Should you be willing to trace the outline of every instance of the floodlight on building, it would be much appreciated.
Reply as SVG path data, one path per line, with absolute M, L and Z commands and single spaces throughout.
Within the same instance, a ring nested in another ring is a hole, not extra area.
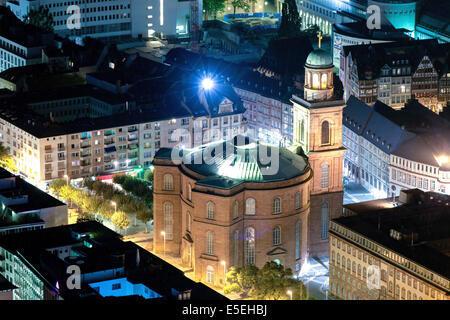
M 440 166 L 444 165 L 445 164 L 449 163 L 450 159 L 448 156 L 444 155 L 440 155 L 435 158 L 439 165 Z
M 205 78 L 201 81 L 201 85 L 203 89 L 207 90 L 211 90 L 214 86 L 215 85 L 214 82 L 211 78 L 207 77 Z

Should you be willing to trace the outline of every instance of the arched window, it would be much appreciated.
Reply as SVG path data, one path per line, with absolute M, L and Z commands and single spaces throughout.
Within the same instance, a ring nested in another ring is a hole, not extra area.
M 189 233 L 191 230 L 191 216 L 189 211 L 187 211 L 186 216 L 186 229 Z
M 312 79 L 312 88 L 315 89 L 319 89 L 320 87 L 319 79 L 319 75 L 316 73 L 314 73 Z
M 302 194 L 301 192 L 297 192 L 295 196 L 295 207 L 296 209 L 300 209 L 302 205 Z
M 327 87 L 327 76 L 326 74 L 322 74 L 321 79 L 321 87 L 322 89 L 326 89 Z
M 252 198 L 248 198 L 246 201 L 246 214 L 249 215 L 255 215 L 255 200 Z
M 274 246 L 282 244 L 281 243 L 281 230 L 279 226 L 275 226 L 277 227 L 273 228 L 273 244 Z
M 337 253 L 337 264 L 340 264 L 340 255 L 341 254 Z
M 233 219 L 238 217 L 238 201 L 235 201 L 233 207 Z
M 351 262 L 349 258 L 347 260 L 347 269 L 350 270 L 351 268 Z
M 255 264 L 255 229 L 251 227 L 248 227 L 245 232 L 245 263 L 248 264 Z
M 208 231 L 206 234 L 206 253 L 210 255 L 213 255 L 214 253 L 214 234 L 212 231 Z
M 308 71 L 307 74 L 307 87 L 311 87 L 311 72 Z
M 237 229 L 235 232 L 234 230 L 233 243 L 233 264 L 234 266 L 238 266 L 238 254 L 239 236 L 239 232 Z
M 206 282 L 209 283 L 213 284 L 214 282 L 214 268 L 212 266 L 208 265 L 206 269 Z
M 296 238 L 295 252 L 296 260 L 301 258 L 300 257 L 301 247 L 300 248 L 301 242 L 301 221 L 297 221 L 295 229 L 295 240 Z
M 330 126 L 328 121 L 324 121 L 322 124 L 321 131 L 321 143 L 322 145 L 326 145 L 330 144 Z
M 214 219 L 215 208 L 214 203 L 210 202 L 208 202 L 207 205 L 207 218 L 210 219 Z
M 321 215 L 321 239 L 327 239 L 328 237 L 328 232 L 329 212 L 329 207 L 327 202 L 326 202 L 322 204 Z
M 173 207 L 172 203 L 168 202 L 164 202 L 164 225 L 165 239 L 168 240 L 172 240 L 173 238 Z
M 278 214 L 281 213 L 281 199 L 278 197 L 274 199 L 273 204 L 273 212 L 274 214 Z
M 329 166 L 327 163 L 323 163 L 321 167 L 321 188 L 328 188 L 329 184 Z
M 165 174 L 163 179 L 164 183 L 163 188 L 165 190 L 173 190 L 173 176 L 170 174 Z
M 192 199 L 192 188 L 190 184 L 188 184 L 188 200 L 191 201 Z

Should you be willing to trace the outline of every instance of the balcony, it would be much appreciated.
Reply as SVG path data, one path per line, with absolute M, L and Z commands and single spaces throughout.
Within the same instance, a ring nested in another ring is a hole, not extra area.
M 62 146 L 58 146 L 57 150 L 60 151 L 65 151 L 66 149 L 64 146 L 60 147 Z
M 45 153 L 49 153 L 53 152 L 53 149 L 51 148 L 45 148 Z
M 115 142 L 115 140 L 113 139 L 107 139 L 109 140 L 104 140 L 104 145 L 108 145 L 116 143 Z
M 49 163 L 53 161 L 53 159 L 51 158 L 45 158 L 45 163 Z
M 83 167 L 90 166 L 91 164 L 91 162 L 89 161 L 83 161 L 79 164 Z
M 128 141 L 134 141 L 138 140 L 138 137 L 136 136 L 129 136 L 128 139 Z
M 81 153 L 80 156 L 83 157 L 90 157 L 91 155 L 91 153 L 89 152 L 84 152 L 86 153 Z
M 58 161 L 62 161 L 66 160 L 66 157 L 64 156 L 59 156 L 58 159 Z
M 132 153 L 128 154 L 128 159 L 134 159 L 138 158 L 138 153 Z
M 128 132 L 133 132 L 137 131 L 137 127 L 129 127 L 128 130 Z
M 134 150 L 138 148 L 138 144 L 134 143 L 133 144 L 129 144 L 128 147 L 129 150 Z
M 49 167 L 50 168 L 45 168 L 45 173 L 48 173 L 53 171 L 53 168 Z
M 89 142 L 84 142 L 81 144 L 81 148 L 86 148 L 91 147 L 91 143 Z
M 84 135 L 86 136 L 81 136 L 80 139 L 82 140 L 86 140 L 91 138 L 91 136 L 89 135 Z
M 109 136 L 114 135 L 114 131 L 110 130 L 108 130 L 104 132 L 104 136 Z

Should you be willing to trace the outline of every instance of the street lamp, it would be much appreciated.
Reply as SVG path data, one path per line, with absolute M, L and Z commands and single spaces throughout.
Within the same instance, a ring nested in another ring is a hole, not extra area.
M 166 248 L 166 234 L 163 230 L 161 233 L 162 237 L 163 235 L 164 241 L 163 250 L 164 256 L 165 258 L 166 252 L 165 254 Z
M 69 182 L 69 178 L 68 175 L 64 175 L 64 178 L 66 179 L 66 183 L 68 186 Z
M 226 261 L 222 260 L 224 261 L 221 261 L 222 266 L 223 264 L 224 272 L 224 286 L 226 282 Z
M 289 294 L 290 300 L 292 300 L 292 294 L 293 294 L 291 290 L 288 290 L 287 292 L 288 296 Z
M 112 201 L 111 203 L 114 207 L 115 208 L 115 212 L 116 214 L 117 206 L 116 202 Z

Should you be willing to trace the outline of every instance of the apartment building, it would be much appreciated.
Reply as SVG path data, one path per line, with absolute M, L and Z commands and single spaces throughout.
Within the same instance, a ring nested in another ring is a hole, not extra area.
M 41 63 L 42 49 L 53 43 L 53 34 L 41 30 L 33 26 L 25 24 L 16 17 L 11 11 L 0 5 L 0 73 L 10 68 L 27 65 Z
M 450 235 L 447 227 L 449 222 L 448 207 L 449 196 L 416 190 L 405 190 L 392 203 L 392 198 L 352 204 L 344 206 L 344 216 L 330 221 L 330 256 L 329 287 L 332 295 L 345 300 L 450 300 L 450 260 L 444 249 Z
M 424 191 L 434 191 L 448 193 L 448 155 L 450 150 L 447 142 L 449 122 L 421 105 L 415 100 L 408 102 L 402 110 L 394 110 L 378 100 L 372 108 L 356 98 L 351 96 L 343 113 L 343 144 L 347 149 L 344 154 L 344 176 L 362 185 L 377 198 L 389 197 L 393 194 L 398 195 L 402 189 L 418 188 Z
M 226 138 L 245 132 L 246 124 L 242 103 L 231 88 L 206 92 L 192 87 L 188 94 L 190 102 L 183 102 L 184 96 L 161 96 L 158 105 L 134 107 L 134 101 L 126 102 L 126 95 L 105 94 L 100 88 L 88 86 L 62 88 L 58 92 L 57 99 L 38 103 L 19 104 L 22 95 L 12 97 L 4 103 L 0 112 L 0 139 L 5 146 L 10 148 L 18 173 L 37 182 L 46 182 L 67 176 L 71 179 L 132 169 L 138 166 L 149 166 L 156 151 L 162 147 L 172 147 L 179 144 L 187 147 L 191 147 Z M 119 100 L 119 104 L 109 104 L 106 102 Z M 55 98 L 51 92 L 47 95 Z M 65 91 L 67 96 L 61 96 Z
M 437 113 L 442 111 L 447 104 L 447 69 L 450 61 L 448 44 L 439 44 L 437 40 L 422 40 L 418 41 L 402 41 L 352 46 L 345 46 L 341 53 L 339 76 L 344 86 L 344 96 L 346 100 L 353 95 L 368 104 L 372 104 L 379 100 L 395 109 L 401 109 L 410 98 L 415 97 L 421 103 Z

